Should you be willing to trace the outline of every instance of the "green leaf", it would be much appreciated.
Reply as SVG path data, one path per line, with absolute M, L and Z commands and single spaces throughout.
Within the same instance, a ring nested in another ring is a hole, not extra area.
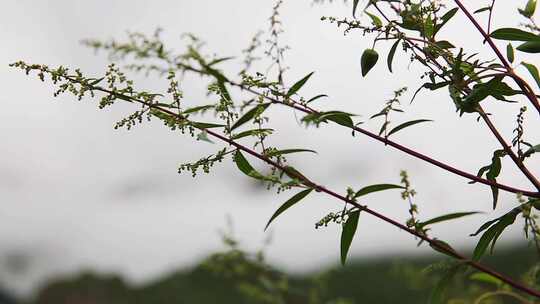
M 359 4 L 359 0 L 354 0 L 353 3 L 353 10 L 352 14 L 354 18 L 355 17 L 355 13 L 358 5 Z
M 500 217 L 493 220 L 488 221 L 481 225 L 479 229 L 474 233 L 470 234 L 470 236 L 475 236 L 479 234 L 481 232 L 488 228 L 492 225 L 500 220 Z
M 527 18 L 531 18 L 534 14 L 536 9 L 537 1 L 535 0 L 529 0 L 526 5 L 525 9 L 518 9 L 519 13 L 526 17 Z
M 478 172 L 476 176 L 481 178 L 485 172 L 486 173 L 491 167 L 491 165 L 489 165 L 487 166 L 481 167 Z M 477 182 L 473 180 L 467 183 L 472 184 L 476 183 Z
M 537 210 L 539 210 L 540 212 L 540 199 L 533 199 L 529 198 L 529 200 L 528 204 L 529 204 Z
M 483 7 L 473 12 L 475 14 L 487 11 L 490 11 L 492 7 L 490 6 L 486 6 L 488 7 Z
M 328 97 L 329 96 L 325 94 L 321 94 L 319 95 L 318 95 L 312 98 L 305 102 L 307 103 L 305 104 L 310 103 L 316 100 L 324 97 Z
M 540 144 L 529 148 L 528 150 L 524 152 L 523 157 L 524 158 L 528 157 L 535 153 L 540 152 Z
M 365 49 L 363 53 L 361 58 L 361 62 L 362 76 L 365 77 L 370 70 L 375 66 L 378 60 L 379 56 L 377 52 L 373 49 Z
M 95 79 L 88 84 L 91 86 L 92 86 L 96 85 L 104 79 L 106 78 L 104 77 L 96 79 Z
M 198 112 L 207 110 L 215 107 L 215 105 L 202 105 L 204 106 L 200 106 L 189 108 L 183 111 L 182 114 L 184 114 L 184 115 Z
M 366 11 L 365 13 L 371 18 L 373 25 L 375 25 L 377 27 L 382 27 L 383 25 L 383 24 L 380 18 L 375 15 L 372 14 Z
M 272 221 L 289 208 L 297 203 L 307 196 L 307 195 L 311 193 L 313 189 L 308 189 L 300 192 L 295 195 L 288 200 L 281 206 L 278 209 L 271 217 L 267 224 L 266 225 L 264 230 L 266 230 L 272 222 Z
M 473 274 L 468 278 L 471 280 L 490 284 L 494 285 L 497 287 L 503 286 L 501 285 L 505 284 L 499 279 L 489 274 L 481 272 L 478 272 Z
M 489 245 L 495 236 L 497 232 L 496 228 L 494 228 L 498 225 L 492 225 L 487 231 L 483 233 L 479 240 L 474 249 L 473 256 L 473 260 L 475 261 L 479 261 L 482 257 L 486 251 Z
M 360 212 L 360 210 L 356 210 L 349 213 L 347 220 L 343 226 L 341 237 L 341 262 L 344 266 L 346 261 L 349 249 L 357 229 Z
M 522 62 L 522 66 L 523 64 L 527 69 L 536 82 L 538 87 L 540 88 L 540 77 L 539 72 L 535 65 L 524 62 Z
M 325 122 L 326 124 L 329 120 L 348 127 L 351 128 L 355 126 L 351 118 L 354 114 L 344 112 L 340 111 L 328 111 L 326 112 L 322 112 L 312 113 L 307 115 L 302 118 L 302 121 L 309 125 L 311 123 L 312 123 L 318 126 L 319 124 Z
M 451 49 L 456 47 L 448 41 L 444 40 L 441 40 L 441 41 L 434 42 L 436 46 L 442 49 Z
M 313 71 L 306 76 L 294 84 L 288 91 L 286 95 L 287 98 L 291 97 L 293 95 L 302 88 L 309 79 L 314 73 Z
M 507 46 L 507 57 L 510 63 L 513 63 L 515 58 L 514 55 L 514 49 L 511 43 L 510 42 Z
M 510 212 L 499 218 L 497 222 L 484 232 L 476 246 L 474 250 L 473 256 L 473 260 L 477 261 L 481 259 L 490 244 L 491 244 L 491 252 L 493 251 L 495 244 L 499 236 L 501 235 L 505 228 L 514 223 L 517 214 L 520 212 L 519 209 L 515 209 Z
M 227 89 L 225 84 L 228 82 L 228 79 L 219 71 L 213 68 L 206 64 L 202 58 L 198 58 L 200 59 L 197 59 L 201 65 L 208 74 L 213 76 L 216 80 L 216 82 L 221 93 L 225 99 L 230 100 L 231 100 L 231 98 L 230 94 Z
M 540 36 L 515 28 L 503 28 L 493 31 L 490 35 L 492 38 L 500 40 L 521 41 L 540 41 Z
M 517 47 L 518 50 L 523 52 L 530 53 L 540 53 L 540 41 L 528 41 L 530 42 L 526 42 Z
M 457 7 L 455 8 L 454 8 L 445 13 L 441 18 L 442 21 L 441 24 L 436 25 L 435 28 L 434 34 L 436 34 L 451 18 L 455 16 L 459 9 Z
M 234 160 L 239 170 L 248 176 L 259 180 L 265 180 L 266 178 L 252 167 L 247 160 L 242 154 L 239 150 L 235 153 L 234 158 Z
M 486 178 L 491 181 L 496 182 L 496 177 L 498 177 L 501 171 L 502 164 L 501 163 L 501 157 L 505 156 L 505 151 L 503 150 L 497 150 L 493 152 L 492 162 L 486 174 Z M 497 204 L 498 198 L 499 190 L 497 187 L 491 186 L 492 193 L 493 199 L 493 209 L 495 209 Z
M 283 150 L 276 150 L 266 154 L 268 157 L 272 157 L 281 155 L 294 153 L 305 152 L 309 152 L 317 154 L 317 152 L 313 150 L 305 149 L 285 149 Z
M 426 122 L 430 122 L 433 120 L 424 119 L 420 119 L 418 120 L 414 120 L 403 123 L 393 128 L 387 135 L 388 136 L 397 132 L 403 129 L 416 124 Z
M 444 14 L 441 18 L 443 21 L 442 25 L 443 25 L 447 22 L 452 18 L 453 18 L 458 11 L 459 9 L 456 7 L 455 7 Z
M 115 94 L 114 96 L 119 99 L 132 103 L 133 103 L 132 97 L 127 96 L 122 94 Z
M 265 104 L 260 104 L 253 108 L 247 112 L 239 119 L 233 125 L 230 131 L 231 131 L 237 128 L 245 123 L 249 121 L 256 116 L 262 114 L 270 105 L 270 103 L 263 103 Z
M 394 56 L 401 39 L 398 39 L 392 46 L 388 54 L 387 61 L 388 68 L 391 73 L 393 72 L 392 69 L 392 64 Z
M 210 123 L 198 122 L 190 122 L 190 124 L 194 127 L 199 129 L 203 129 L 218 128 L 225 127 L 225 125 L 219 124 Z
M 432 20 L 430 15 L 429 15 L 424 22 L 423 27 L 423 32 L 425 37 L 429 39 L 431 39 L 434 33 L 434 29 L 433 20 Z
M 376 184 L 364 187 L 355 193 L 355 198 L 375 192 L 383 191 L 391 189 L 405 189 L 403 186 L 391 184 Z
M 219 58 L 215 59 L 206 65 L 208 66 L 211 67 L 209 66 L 215 65 L 219 63 L 233 59 L 235 59 L 235 57 L 222 57 L 224 58 Z
M 456 103 L 457 109 L 461 111 L 461 113 L 467 112 L 468 113 L 472 113 L 477 111 L 479 103 L 488 97 L 491 96 L 499 100 L 507 101 L 505 96 L 511 96 L 517 94 L 511 87 L 502 81 L 503 76 L 497 75 L 489 81 L 485 83 L 479 83 L 474 86 L 472 91 L 465 98 L 461 100 L 458 98 Z
M 433 224 L 441 222 L 455 219 L 471 215 L 481 213 L 479 212 L 460 212 L 458 213 L 453 213 L 433 218 L 424 222 L 419 223 L 420 227 L 424 227 Z
M 244 137 L 261 135 L 264 134 L 270 134 L 275 130 L 271 129 L 251 129 L 253 130 L 248 130 L 234 135 L 230 138 L 233 140 L 236 140 Z
M 352 116 L 347 113 L 341 112 L 337 112 L 327 116 L 324 116 L 324 119 L 330 120 L 338 124 L 348 127 L 352 128 L 354 127 L 354 123 L 351 118 L 351 117 Z

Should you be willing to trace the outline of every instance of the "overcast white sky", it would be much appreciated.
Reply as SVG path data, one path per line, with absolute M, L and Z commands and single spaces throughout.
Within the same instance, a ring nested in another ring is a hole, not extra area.
M 272 213 L 291 193 L 276 196 L 274 192 L 259 191 L 229 161 L 197 179 L 175 173 L 179 163 L 192 160 L 219 147 L 175 135 L 156 122 L 129 131 L 112 129 L 113 123 L 129 112 L 129 107 L 115 107 L 100 112 L 90 100 L 75 103 L 69 96 L 53 100 L 51 83 L 44 84 L 6 66 L 19 58 L 31 62 L 78 67 L 89 73 L 102 73 L 107 63 L 105 56 L 94 53 L 78 43 L 83 38 L 124 38 L 126 30 L 150 33 L 157 27 L 163 27 L 166 42 L 175 49 L 182 49 L 180 33 L 193 32 L 208 42 L 208 50 L 223 55 L 239 55 L 256 31 L 267 28 L 273 2 L 245 0 L 225 1 L 200 0 L 196 1 L 71 1 L 3 0 L 0 15 L 0 33 L 2 37 L 0 80 L 2 84 L 0 122 L 0 284 L 20 293 L 28 292 L 48 277 L 73 273 L 83 269 L 121 273 L 134 282 L 144 282 L 176 268 L 191 265 L 212 251 L 221 248 L 218 230 L 225 227 L 227 213 L 233 217 L 236 237 L 248 248 L 257 248 L 268 235 L 263 232 L 264 224 Z M 272 110 L 278 129 L 274 143 L 284 147 L 306 147 L 318 150 L 319 155 L 289 158 L 318 182 L 342 192 L 349 186 L 358 188 L 372 183 L 399 182 L 399 169 L 407 169 L 418 193 L 421 217 L 425 219 L 442 213 L 473 210 L 490 211 L 491 197 L 489 189 L 480 185 L 468 185 L 464 180 L 361 136 L 351 140 L 349 131 L 334 126 L 307 130 L 296 122 L 297 113 L 283 108 Z M 292 48 L 285 56 L 291 68 L 285 78 L 290 84 L 313 70 L 317 72 L 302 92 L 307 96 L 323 93 L 331 96 L 320 107 L 358 113 L 368 117 L 380 109 L 393 90 L 407 85 L 414 91 L 419 84 L 417 67 L 408 65 L 408 57 L 396 55 L 394 75 L 389 74 L 382 62 L 364 80 L 360 75 L 360 55 L 371 42 L 355 33 L 345 37 L 334 26 L 320 21 L 321 16 L 349 16 L 351 8 L 340 3 L 312 6 L 309 0 L 285 1 L 283 8 L 284 40 Z M 393 118 L 397 122 L 416 117 L 435 119 L 435 123 L 397 134 L 395 140 L 471 172 L 488 163 L 497 144 L 485 127 L 472 116 L 460 119 L 446 94 L 423 93 L 407 110 L 408 114 Z M 328 212 L 338 209 L 340 205 L 318 193 L 278 219 L 272 229 L 273 241 L 267 252 L 272 262 L 296 271 L 303 271 L 338 262 L 339 227 L 314 231 L 314 223 Z M 351 251 L 356 256 L 418 252 L 413 238 L 367 215 L 363 215 Z M 433 230 L 433 235 L 464 248 L 474 245 L 475 239 L 467 237 L 481 217 L 490 218 L 514 206 L 514 196 L 502 193 L 498 212 L 463 220 L 449 232 L 443 224 Z M 397 193 L 383 193 L 367 198 L 364 203 L 397 219 L 406 220 L 407 207 Z M 502 107 L 489 100 L 485 105 L 505 135 L 510 138 L 519 105 Z M 457 44 L 479 40 L 460 14 L 451 24 L 454 30 L 442 33 Z M 205 83 L 198 78 L 188 78 L 182 84 L 188 102 L 203 103 Z M 511 0 L 499 3 L 494 27 L 517 24 L 517 14 Z M 501 181 L 526 188 L 530 187 L 507 161 Z M 530 110 L 527 137 L 533 143 L 540 142 L 538 117 Z M 166 88 L 163 81 L 148 79 L 138 83 L 141 87 Z M 517 226 L 503 236 L 503 242 L 521 238 L 521 230 Z M 29 264 L 16 274 L 10 266 L 22 256 Z M 494 57 L 483 45 L 473 42 L 472 47 L 486 58 Z M 530 161 L 530 168 L 539 173 L 539 158 Z M 389 46 L 380 44 L 381 59 L 385 57 Z M 377 130 L 378 122 L 365 125 L 372 130 Z M 470 6 L 479 5 L 479 1 L 464 1 Z

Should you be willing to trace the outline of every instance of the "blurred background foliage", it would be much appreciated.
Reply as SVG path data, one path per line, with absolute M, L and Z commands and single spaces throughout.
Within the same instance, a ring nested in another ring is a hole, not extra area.
M 322 265 L 318 271 L 300 274 L 290 274 L 266 264 L 263 250 L 251 253 L 242 250 L 234 239 L 224 235 L 223 240 L 227 246 L 226 250 L 212 254 L 190 269 L 179 269 L 144 285 L 133 286 L 117 275 L 92 272 L 83 272 L 70 277 L 59 277 L 44 284 L 32 300 L 18 301 L 0 292 L 0 303 L 41 304 L 90 304 L 202 303 L 268 303 L 342 304 L 363 303 L 425 303 L 451 263 L 443 255 L 413 256 L 392 256 L 363 259 L 352 259 L 347 267 L 332 265 Z M 503 294 L 507 287 L 487 278 L 477 277 L 471 272 L 465 272 L 455 277 L 447 289 L 447 303 L 523 303 L 513 298 L 493 297 L 478 302 L 478 297 L 491 293 Z M 507 247 L 499 249 L 496 255 L 486 257 L 485 263 L 517 279 L 523 279 L 538 286 L 537 278 L 531 277 L 530 266 L 537 261 L 534 251 L 523 247 Z

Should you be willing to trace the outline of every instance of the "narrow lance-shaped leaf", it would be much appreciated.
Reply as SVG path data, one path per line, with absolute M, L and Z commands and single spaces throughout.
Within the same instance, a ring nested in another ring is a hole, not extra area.
M 490 35 L 492 38 L 500 40 L 519 41 L 540 41 L 540 36 L 534 34 L 529 32 L 524 31 L 520 29 L 514 28 L 503 28 L 493 31 Z
M 266 223 L 265 230 L 266 230 L 273 221 L 276 218 L 285 211 L 300 201 L 308 195 L 314 189 L 308 189 L 300 192 L 295 195 L 288 200 L 281 206 L 278 209 L 271 217 L 267 224 Z
M 104 77 L 96 79 L 95 79 L 88 84 L 91 86 L 92 86 L 96 85 L 104 79 L 106 78 Z
M 316 100 L 324 97 L 328 97 L 329 96 L 325 94 L 322 94 L 318 95 L 306 101 L 306 103 L 310 103 Z
M 454 8 L 445 13 L 441 18 L 442 22 L 441 24 L 436 25 L 434 34 L 435 34 L 457 13 L 459 9 L 457 7 L 455 8 Z
M 499 221 L 500 220 L 500 216 L 499 218 L 494 219 L 484 223 L 485 224 L 482 224 L 476 232 L 469 235 L 470 236 L 475 236 L 479 234 L 481 232 L 485 230 L 495 223 Z
M 351 115 L 349 115 L 346 113 L 340 112 L 342 113 L 334 113 L 325 117 L 324 118 L 332 121 L 336 123 L 350 128 L 354 127 L 354 124 L 351 118 Z
M 250 130 L 244 131 L 243 132 L 236 134 L 231 137 L 232 140 L 236 140 L 242 138 L 250 136 L 254 136 L 266 134 L 270 134 L 275 130 L 271 129 L 254 129 Z
M 215 107 L 215 105 L 202 105 L 204 106 L 200 106 L 189 108 L 183 111 L 182 114 L 185 114 L 183 115 L 199 112 L 204 111 Z
M 388 68 L 391 73 L 393 72 L 392 67 L 393 58 L 394 58 L 397 47 L 398 47 L 401 40 L 402 39 L 398 39 L 392 46 L 388 54 L 387 62 Z
M 234 160 L 239 170 L 248 176 L 249 176 L 256 179 L 263 180 L 265 179 L 265 177 L 257 171 L 256 171 L 242 154 L 240 151 L 237 151 L 234 156 Z
M 208 66 L 216 65 L 216 64 L 233 59 L 235 59 L 235 57 L 222 57 L 224 58 L 219 58 L 215 59 L 212 61 L 208 63 Z
M 531 156 L 532 154 L 540 152 L 540 144 L 531 147 L 527 150 L 524 152 L 523 157 L 524 158 Z
M 489 169 L 486 174 L 486 178 L 491 181 L 496 182 L 496 179 L 499 175 L 501 171 L 502 165 L 501 161 L 501 157 L 503 157 L 505 152 L 504 150 L 496 150 L 493 154 L 491 166 L 490 164 Z M 499 190 L 496 186 L 491 186 L 492 193 L 493 199 L 493 209 L 495 209 L 498 201 Z
M 286 97 L 290 97 L 293 95 L 302 88 L 309 79 L 314 73 L 313 71 L 306 76 L 294 84 L 288 91 L 286 95 Z
M 283 149 L 285 150 L 280 150 L 272 151 L 266 154 L 269 157 L 277 156 L 281 155 L 294 153 L 305 152 L 317 153 L 316 151 L 308 149 Z
M 355 193 L 355 198 L 375 192 L 383 191 L 391 189 L 404 189 L 404 187 L 399 185 L 389 184 L 376 184 L 368 186 L 367 186 L 361 189 Z
M 267 109 L 270 105 L 270 103 L 266 103 L 264 104 L 260 104 L 253 108 L 247 112 L 235 122 L 231 128 L 231 131 L 239 127 L 245 123 L 249 121 L 257 115 L 259 115 Z
M 373 25 L 375 25 L 377 27 L 382 27 L 383 24 L 380 18 L 366 11 L 365 13 L 371 18 Z
M 490 6 L 486 6 L 488 7 L 483 7 L 474 11 L 473 13 L 476 14 L 487 11 L 490 11 L 492 7 Z
M 481 259 L 488 247 L 491 241 L 492 241 L 496 234 L 496 228 L 497 224 L 491 226 L 487 231 L 483 233 L 473 252 L 473 260 L 477 261 Z
M 393 128 L 387 135 L 388 136 L 397 132 L 403 129 L 416 124 L 426 122 L 430 122 L 433 120 L 424 119 L 420 119 L 418 120 L 414 120 L 403 123 Z
M 522 62 L 522 66 L 523 64 L 527 69 L 536 82 L 538 87 L 540 88 L 540 75 L 538 70 L 535 65 L 524 62 Z
M 516 216 L 521 212 L 520 209 L 513 209 L 512 211 L 497 219 L 495 224 L 494 224 L 482 234 L 482 235 L 474 250 L 473 257 L 473 261 L 478 261 L 484 254 L 490 244 L 491 244 L 491 253 L 499 236 L 501 235 L 505 228 L 512 224 L 515 220 Z M 484 227 L 487 223 L 483 225 Z
M 486 172 L 491 168 L 490 164 L 489 166 L 485 166 L 479 169 L 478 174 L 477 172 L 477 177 L 481 178 L 485 172 Z M 469 184 L 473 184 L 477 182 L 473 180 L 468 182 Z
M 196 128 L 203 129 L 218 128 L 225 127 L 225 125 L 219 124 L 210 123 L 200 122 L 190 122 L 191 125 Z
M 435 44 L 438 48 L 443 49 L 451 49 L 456 47 L 451 43 L 450 42 L 445 40 L 443 40 L 435 42 Z
M 421 222 L 419 225 L 422 227 L 441 222 L 455 219 L 471 215 L 481 213 L 479 212 L 461 212 L 457 213 L 453 213 L 433 218 L 424 222 Z
M 522 44 L 517 47 L 518 50 L 523 52 L 530 53 L 540 53 L 540 41 L 530 41 Z
M 349 249 L 357 229 L 360 212 L 360 210 L 356 210 L 349 213 L 348 218 L 343 227 L 341 238 L 341 261 L 342 265 L 345 265 Z

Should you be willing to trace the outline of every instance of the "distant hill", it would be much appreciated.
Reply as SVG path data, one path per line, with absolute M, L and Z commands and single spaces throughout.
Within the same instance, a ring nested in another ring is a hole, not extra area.
M 127 285 L 122 278 L 113 276 L 102 276 L 90 273 L 80 274 L 78 277 L 51 282 L 40 290 L 33 304 L 115 304 L 186 303 L 195 304 L 218 303 L 233 303 L 237 304 L 250 303 L 239 292 L 234 280 L 221 277 L 198 265 L 190 271 L 180 270 L 144 286 L 136 288 Z M 291 277 L 290 284 L 295 288 L 300 288 L 316 277 L 324 279 L 327 296 L 334 298 L 343 297 L 352 299 L 357 303 L 425 303 L 436 280 L 436 275 L 424 275 L 423 269 L 431 264 L 446 260 L 443 256 L 399 257 L 376 259 L 377 258 L 352 260 L 347 267 L 329 267 L 324 272 Z M 500 248 L 495 256 L 487 257 L 484 262 L 505 273 L 518 279 L 536 259 L 533 248 Z M 458 295 L 463 289 L 463 280 L 458 279 L 450 292 Z

